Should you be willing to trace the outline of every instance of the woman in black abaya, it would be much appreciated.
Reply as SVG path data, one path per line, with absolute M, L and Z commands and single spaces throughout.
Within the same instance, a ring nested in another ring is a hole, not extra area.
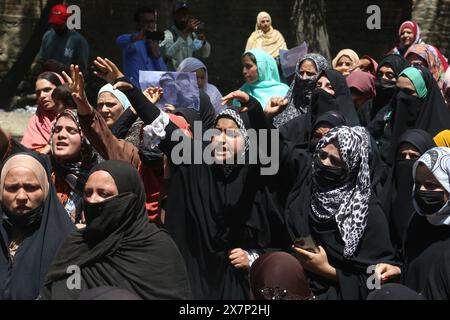
M 409 224 L 404 244 L 405 262 L 403 268 L 403 283 L 410 288 L 418 292 L 434 291 L 432 298 L 438 298 L 436 291 L 437 287 L 444 285 L 436 282 L 436 264 L 445 261 L 444 255 L 450 246 L 450 204 L 449 200 L 450 190 L 450 148 L 437 147 L 427 151 L 413 166 L 414 187 L 412 194 L 415 212 Z
M 127 290 L 143 299 L 187 299 L 191 297 L 189 284 L 184 261 L 175 244 L 166 231 L 149 222 L 147 216 L 145 206 L 145 194 L 143 184 L 139 174 L 129 163 L 117 160 L 110 160 L 95 166 L 90 173 L 85 188 L 84 212 L 87 226 L 68 237 L 63 243 L 47 276 L 41 299 L 76 299 L 85 291 L 96 287 L 111 286 Z M 72 274 L 67 269 L 74 265 L 80 268 L 80 287 L 70 289 L 67 284 L 68 279 Z
M 414 183 L 412 173 L 413 165 L 418 158 L 428 150 L 436 146 L 431 135 L 425 131 L 420 129 L 409 129 L 400 137 L 398 147 L 396 153 L 396 159 L 390 175 L 387 180 L 380 198 L 385 213 L 388 219 L 391 229 L 391 238 L 396 249 L 401 249 L 409 221 L 414 211 L 411 194 Z
M 393 100 L 391 100 L 389 107 L 392 111 L 392 119 L 388 124 L 389 136 L 383 136 L 386 147 L 381 147 L 382 157 L 387 164 L 392 165 L 395 158 L 394 151 L 396 150 L 400 136 L 408 129 L 421 129 L 433 136 L 445 129 L 450 128 L 450 112 L 447 107 L 437 84 L 429 70 L 422 67 L 408 67 L 402 71 L 396 84 L 398 92 Z
M 126 80 L 116 66 L 108 60 L 97 59 L 97 65 L 103 72 L 104 78 L 113 83 L 125 93 L 146 125 L 144 131 L 147 137 L 158 143 L 160 148 L 173 162 L 171 169 L 171 182 L 169 187 L 165 225 L 178 246 L 185 260 L 194 299 L 243 299 L 249 297 L 249 287 L 247 277 L 247 269 L 258 254 L 257 250 L 263 250 L 270 245 L 282 221 L 273 204 L 267 187 L 266 176 L 261 174 L 261 163 L 249 164 L 248 158 L 250 146 L 247 133 L 248 128 L 258 129 L 267 125 L 262 109 L 257 100 L 240 91 L 228 95 L 225 100 L 238 99 L 248 111 L 240 113 L 227 109 L 217 116 L 214 124 L 215 130 L 208 141 L 203 142 L 181 135 L 184 142 L 172 141 L 172 135 L 177 129 L 176 125 L 170 121 L 168 115 L 162 112 L 143 95 L 141 91 Z M 191 151 L 184 149 L 182 159 L 176 159 L 182 144 L 191 146 Z M 212 163 L 207 163 L 202 155 L 209 155 Z M 82 98 L 76 103 L 88 103 Z M 224 163 L 228 160 L 234 164 Z
M 317 119 L 323 114 L 330 111 L 337 111 L 342 115 L 345 120 L 347 125 L 351 126 L 355 126 L 359 125 L 359 119 L 354 107 L 351 94 L 344 77 L 338 72 L 334 70 L 323 70 L 320 74 L 316 83 L 316 88 L 312 91 L 311 106 L 306 114 L 297 117 L 287 122 L 283 125 L 279 127 L 281 140 L 288 141 L 294 143 L 300 148 L 307 149 L 310 141 L 313 135 L 313 126 Z
M 369 266 L 376 266 L 375 270 L 384 282 L 396 277 L 400 270 L 395 266 L 394 253 L 389 237 L 388 224 L 379 204 L 376 194 L 373 190 L 369 164 L 370 140 L 368 132 L 363 127 L 349 127 L 343 126 L 331 130 L 320 140 L 313 158 L 313 166 L 307 156 L 301 154 L 297 156 L 298 170 L 297 183 L 288 197 L 285 213 L 285 220 L 292 243 L 298 237 L 312 236 L 320 247 L 320 253 L 313 253 L 300 249 L 295 249 L 308 276 L 310 288 L 319 299 L 365 299 L 369 291 L 366 284 L 370 273 Z

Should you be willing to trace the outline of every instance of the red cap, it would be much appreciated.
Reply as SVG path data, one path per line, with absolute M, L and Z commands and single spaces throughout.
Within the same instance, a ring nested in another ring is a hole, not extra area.
M 53 6 L 50 12 L 49 18 L 48 22 L 52 24 L 62 24 L 66 23 L 67 19 L 68 19 L 67 6 L 63 4 L 60 4 Z

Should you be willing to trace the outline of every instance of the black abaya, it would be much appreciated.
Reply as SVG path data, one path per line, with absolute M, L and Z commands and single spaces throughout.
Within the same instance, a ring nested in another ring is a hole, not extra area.
M 111 286 L 127 290 L 144 299 L 187 299 L 191 297 L 186 268 L 182 257 L 175 244 L 166 231 L 149 222 L 145 208 L 145 194 L 143 184 L 138 172 L 128 163 L 116 160 L 103 162 L 92 169 L 91 173 L 100 170 L 107 171 L 113 178 L 118 189 L 119 195 L 96 204 L 85 204 L 85 215 L 87 208 L 95 207 L 96 216 L 87 221 L 87 228 L 74 233 L 64 241 L 48 274 L 44 289 L 41 295 L 43 299 L 77 299 L 82 292 L 96 287 Z M 67 269 L 71 264 L 79 267 L 81 271 L 81 287 L 71 290 L 66 283 L 69 276 Z
M 274 226 L 281 223 L 277 221 L 277 212 L 268 191 L 266 178 L 260 174 L 261 165 L 238 165 L 226 174 L 223 165 L 211 165 L 203 164 L 182 164 L 172 167 L 165 225 L 179 247 L 186 261 L 194 299 L 241 299 L 248 298 L 249 290 L 246 271 L 234 268 L 228 259 L 228 250 L 240 247 L 245 250 L 266 248 L 272 242 Z M 160 115 L 159 110 L 146 99 L 138 89 L 125 92 L 140 116 L 146 124 L 150 124 Z M 257 129 L 268 124 L 261 124 L 265 119 L 261 107 L 253 97 L 247 105 L 249 111 L 241 114 L 242 119 L 248 117 L 253 128 Z M 172 149 L 178 143 L 166 138 L 160 142 L 160 149 L 170 157 Z M 165 129 L 167 138 L 177 128 L 170 121 Z M 198 143 L 192 140 L 193 145 Z

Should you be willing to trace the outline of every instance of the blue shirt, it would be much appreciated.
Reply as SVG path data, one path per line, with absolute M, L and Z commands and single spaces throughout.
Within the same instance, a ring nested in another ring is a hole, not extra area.
M 139 82 L 139 70 L 148 71 L 167 71 L 167 67 L 161 55 L 158 59 L 156 59 L 150 56 L 147 49 L 147 45 L 145 40 L 140 40 L 133 43 L 132 38 L 139 33 L 135 33 L 131 34 L 120 35 L 116 40 L 116 44 L 122 48 L 123 52 L 123 68 L 125 76 L 136 86 L 140 89 Z

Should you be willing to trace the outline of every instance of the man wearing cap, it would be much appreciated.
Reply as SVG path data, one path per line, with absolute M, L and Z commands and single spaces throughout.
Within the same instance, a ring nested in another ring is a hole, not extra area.
M 167 67 L 161 54 L 158 41 L 153 39 L 149 39 L 147 35 L 149 33 L 156 32 L 156 26 L 157 12 L 152 8 L 142 8 L 135 11 L 134 19 L 138 27 L 139 32 L 120 35 L 116 40 L 116 44 L 122 48 L 123 56 L 123 68 L 125 76 L 136 86 L 139 87 L 139 71 L 167 71 Z
M 66 22 L 69 17 L 67 10 L 67 5 L 59 4 L 52 7 L 48 21 L 51 27 L 51 29 L 44 34 L 39 55 L 39 60 L 44 62 L 50 59 L 56 60 L 67 66 L 71 64 L 78 64 L 84 73 L 87 69 L 89 54 L 89 49 L 87 41 L 80 33 L 75 30 L 69 30 L 67 27 Z
M 200 58 L 207 58 L 210 54 L 211 48 L 210 44 L 206 41 L 206 37 L 202 29 L 202 23 L 198 20 L 188 16 L 188 7 L 187 2 L 179 1 L 174 4 L 173 15 L 174 25 L 165 31 L 165 39 L 160 45 L 169 70 L 175 70 L 183 60 L 194 55 Z

